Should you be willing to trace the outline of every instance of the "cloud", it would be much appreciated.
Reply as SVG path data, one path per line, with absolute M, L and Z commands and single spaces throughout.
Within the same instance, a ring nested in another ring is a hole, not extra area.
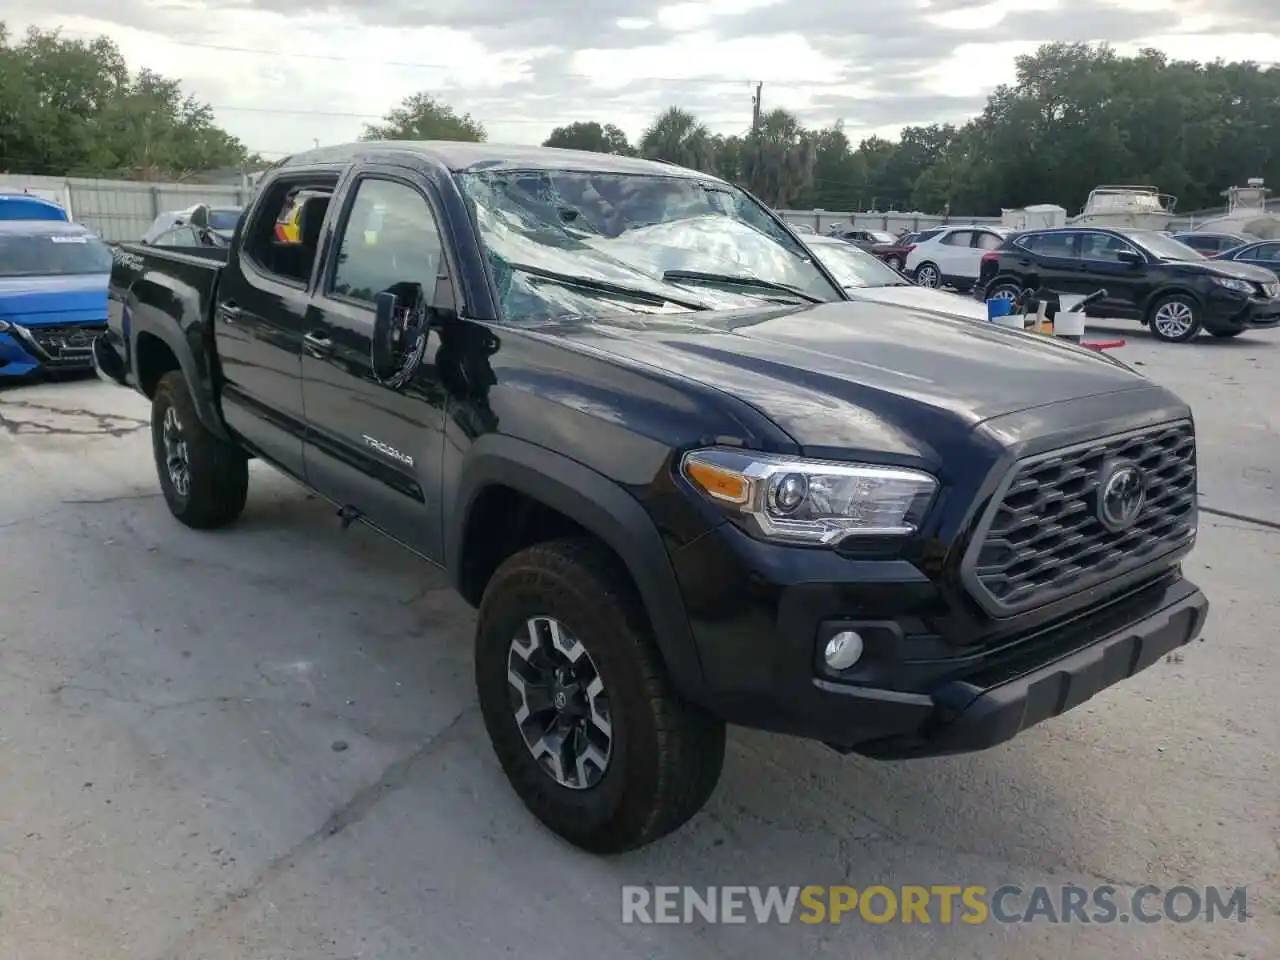
M 1280 4 L 1248 0 L 553 0 L 438 0 L 428 5 L 416 0 L 139 0 L 109 5 L 97 0 L 0 0 L 0 16 L 15 33 L 32 23 L 80 37 L 110 33 L 134 68 L 144 66 L 183 80 L 185 89 L 214 106 L 221 123 L 253 148 L 276 154 L 349 139 L 409 93 L 425 89 L 484 122 L 493 140 L 539 143 L 554 126 L 581 119 L 617 123 L 634 139 L 657 112 L 674 103 L 693 111 L 717 133 L 741 132 L 750 123 L 752 81 L 764 81 L 764 106 L 792 109 L 810 126 L 844 119 L 849 136 L 892 135 L 905 124 L 959 122 L 980 111 L 990 90 L 1013 77 L 1013 58 L 1048 41 L 1110 41 L 1126 52 L 1151 44 L 1179 58 L 1273 59 L 1280 46 Z

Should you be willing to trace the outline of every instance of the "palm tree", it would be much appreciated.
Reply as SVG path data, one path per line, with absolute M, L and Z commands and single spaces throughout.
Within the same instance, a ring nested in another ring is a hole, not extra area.
M 663 160 L 686 167 L 708 172 L 712 171 L 715 161 L 715 151 L 711 135 L 707 127 L 690 113 L 678 107 L 672 106 L 658 116 L 642 135 L 639 146 L 642 157 Z
M 742 172 L 748 188 L 764 202 L 774 207 L 787 207 L 812 189 L 817 152 L 812 134 L 806 131 L 794 115 L 783 109 L 775 109 L 762 117 L 758 128 L 746 138 L 742 159 Z

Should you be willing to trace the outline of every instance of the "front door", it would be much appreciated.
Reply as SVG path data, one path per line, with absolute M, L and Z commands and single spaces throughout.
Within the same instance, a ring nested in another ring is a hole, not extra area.
M 1098 231 L 1081 231 L 1080 254 L 1082 267 L 1081 284 L 1072 292 L 1087 295 L 1104 288 L 1107 295 L 1088 308 L 1093 316 L 1136 317 L 1139 312 L 1139 304 L 1146 299 L 1148 283 L 1145 254 L 1117 235 Z M 1119 259 L 1122 254 L 1142 258 L 1142 263 L 1137 264 Z
M 307 418 L 306 470 L 309 483 L 321 494 L 356 510 L 363 519 L 432 560 L 442 559 L 440 476 L 443 458 L 445 394 L 434 364 L 439 335 L 432 331 L 421 364 L 402 387 L 387 387 L 375 377 L 371 356 L 375 295 L 397 284 L 416 283 L 432 298 L 439 276 L 446 273 L 443 245 L 427 187 L 396 168 L 364 170 L 349 188 L 329 246 L 334 253 L 318 281 L 308 314 L 302 361 L 303 395 Z
M 1241 251 L 1231 259 L 1238 262 L 1245 263 L 1271 270 L 1280 276 L 1280 241 L 1267 241 L 1247 248 Z

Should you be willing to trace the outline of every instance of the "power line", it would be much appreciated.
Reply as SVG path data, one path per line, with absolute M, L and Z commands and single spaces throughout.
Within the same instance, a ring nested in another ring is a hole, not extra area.
M 320 54 L 286 50 L 269 50 L 231 45 L 171 39 L 162 36 L 162 42 L 175 46 L 266 57 L 276 60 L 286 58 L 330 62 L 367 62 L 368 58 L 360 56 Z M 773 86 L 792 87 L 846 87 L 856 82 L 850 79 L 821 81 L 777 80 L 762 81 L 756 78 L 710 77 L 668 77 L 651 75 L 631 77 L 631 82 L 719 85 L 751 85 L 766 82 Z M 458 70 L 458 64 L 435 63 L 420 61 L 392 61 L 379 59 L 378 65 L 404 69 L 441 70 Z M 545 71 L 539 67 L 539 75 L 568 79 L 595 81 L 601 79 L 596 75 L 564 71 Z M 96 38 L 102 34 L 67 29 L 59 32 L 83 37 Z

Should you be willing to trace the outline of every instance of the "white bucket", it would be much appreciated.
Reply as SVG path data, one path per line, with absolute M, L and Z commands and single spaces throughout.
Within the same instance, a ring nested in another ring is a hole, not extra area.
M 1085 330 L 1085 314 L 1081 312 L 1060 312 L 1056 315 L 1054 323 L 1054 334 L 1058 337 L 1070 338 L 1077 341 L 1083 338 Z

